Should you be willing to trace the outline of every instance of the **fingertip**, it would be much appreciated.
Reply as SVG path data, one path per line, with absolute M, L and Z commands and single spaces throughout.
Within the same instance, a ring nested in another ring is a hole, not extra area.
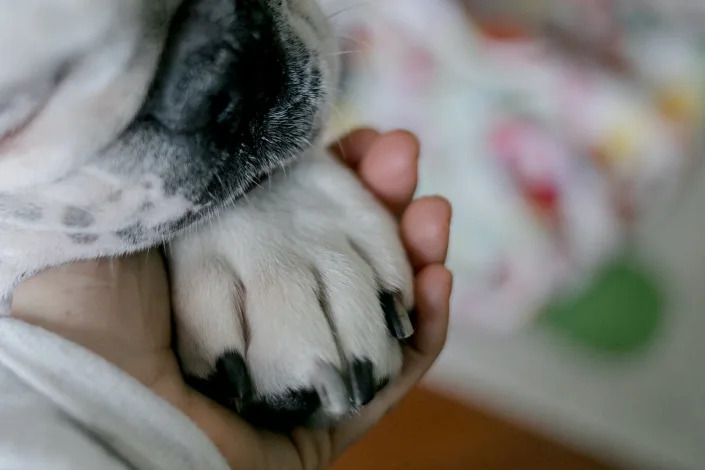
M 434 359 L 444 347 L 446 341 L 450 310 L 450 301 L 453 285 L 453 275 L 446 267 L 440 264 L 435 264 L 426 267 L 419 272 L 416 279 L 416 294 L 417 334 L 414 340 L 414 346 L 420 352 Z
M 417 136 L 412 132 L 407 130 L 401 129 L 395 129 L 397 130 L 388 131 L 383 135 L 387 138 L 394 139 L 398 139 L 407 143 L 413 151 L 417 154 L 420 152 L 421 144 Z
M 359 175 L 369 188 L 395 215 L 399 215 L 408 206 L 412 199 L 418 183 L 418 170 L 419 142 L 413 135 L 405 131 L 394 131 L 380 136 L 361 160 L 359 166 Z
M 421 145 L 416 135 L 409 131 L 403 130 L 393 130 L 380 135 L 369 149 L 370 153 L 387 155 L 389 154 L 411 156 L 417 161 L 421 150 Z
M 449 310 L 449 299 L 452 291 L 454 280 L 453 274 L 443 264 L 434 264 L 425 267 L 418 273 L 416 278 L 419 290 L 419 308 L 425 309 L 429 312 L 436 311 L 444 311 Z
M 335 143 L 330 146 L 330 151 L 344 162 L 348 166 L 355 168 L 370 150 L 380 136 L 380 132 L 368 127 L 364 127 L 355 130 L 344 136 Z
M 401 222 L 401 235 L 409 254 L 413 266 L 417 269 L 432 264 L 443 264 L 447 257 L 451 230 L 452 212 L 452 207 L 448 200 L 439 196 L 431 196 L 418 199 L 411 204 L 403 214 Z

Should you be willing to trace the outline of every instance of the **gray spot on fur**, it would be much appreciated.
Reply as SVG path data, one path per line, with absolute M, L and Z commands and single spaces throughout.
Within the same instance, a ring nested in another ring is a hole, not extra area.
M 95 234 L 68 234 L 69 238 L 76 244 L 81 245 L 89 245 L 95 243 L 99 239 L 99 235 Z
M 108 199 L 106 200 L 110 203 L 115 203 L 121 200 L 123 196 L 123 192 L 122 190 L 118 190 L 109 195 Z
M 85 228 L 91 226 L 95 221 L 94 216 L 87 210 L 74 206 L 70 206 L 65 209 L 62 219 L 62 222 L 65 226 L 70 227 Z
M 26 204 L 28 205 L 18 207 L 13 210 L 12 216 L 17 219 L 30 222 L 34 222 L 42 219 L 43 215 L 43 210 L 38 206 L 31 204 Z
M 10 194 L 0 193 L 0 218 L 5 218 L 9 217 L 11 219 L 32 222 L 40 220 L 43 216 L 43 210 L 37 205 L 31 202 L 25 200 L 20 197 Z

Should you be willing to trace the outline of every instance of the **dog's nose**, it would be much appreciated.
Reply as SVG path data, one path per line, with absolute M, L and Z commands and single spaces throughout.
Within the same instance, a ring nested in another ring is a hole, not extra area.
M 176 14 L 164 51 L 162 62 L 143 112 L 173 132 L 192 133 L 214 125 L 225 125 L 230 129 L 236 128 L 244 116 L 248 102 L 259 101 L 274 93 L 274 88 L 281 87 L 281 66 L 277 52 L 273 20 L 262 0 L 187 0 Z
M 237 57 L 232 51 L 221 49 L 219 50 L 205 51 L 188 56 L 185 60 L 174 63 L 169 67 L 161 69 L 146 108 L 147 113 L 168 129 L 181 133 L 195 132 L 207 127 L 214 117 L 229 110 L 234 110 L 240 107 L 243 91 L 237 82 L 235 69 L 240 69 Z

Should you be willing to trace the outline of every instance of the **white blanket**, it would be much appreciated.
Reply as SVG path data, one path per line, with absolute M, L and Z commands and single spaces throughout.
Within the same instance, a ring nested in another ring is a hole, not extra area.
M 228 469 L 225 460 L 208 438 L 185 416 L 136 381 L 99 357 L 46 331 L 10 318 L 2 318 L 0 322 L 0 470 L 127 469 L 215 469 Z

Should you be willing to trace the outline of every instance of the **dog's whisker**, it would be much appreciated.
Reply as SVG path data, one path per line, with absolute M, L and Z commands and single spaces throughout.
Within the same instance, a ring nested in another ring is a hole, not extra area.
M 332 53 L 326 54 L 327 57 L 332 57 L 348 55 L 359 54 L 365 51 L 362 49 L 352 49 L 350 50 L 345 50 Z
M 339 42 L 349 41 L 354 43 L 360 46 L 362 50 L 369 49 L 374 46 L 369 42 L 355 37 L 342 34 L 337 34 L 336 36 Z
M 347 6 L 328 15 L 328 20 L 331 20 L 341 15 L 341 14 L 348 13 L 353 10 L 367 6 L 373 4 L 373 1 L 370 0 L 362 2 L 359 2 L 355 4 Z

